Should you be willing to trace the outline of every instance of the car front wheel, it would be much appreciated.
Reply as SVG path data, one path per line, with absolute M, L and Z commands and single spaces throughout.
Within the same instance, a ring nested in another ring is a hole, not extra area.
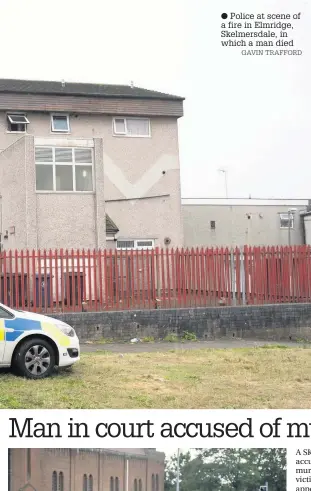
M 41 338 L 33 338 L 24 342 L 20 345 L 13 358 L 12 363 L 13 368 L 21 375 L 30 379 L 42 379 L 49 376 L 52 372 L 55 366 L 55 354 L 52 345 L 47 341 Z

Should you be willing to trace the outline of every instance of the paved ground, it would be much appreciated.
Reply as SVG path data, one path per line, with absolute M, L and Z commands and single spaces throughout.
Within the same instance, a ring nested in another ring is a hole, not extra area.
M 220 348 L 245 348 L 249 347 L 251 348 L 269 345 L 282 345 L 290 347 L 297 347 L 302 346 L 298 343 L 292 342 L 280 342 L 236 339 L 232 340 L 226 340 L 205 341 L 178 343 L 163 342 L 147 343 L 137 343 L 133 344 L 129 343 L 85 344 L 81 344 L 81 351 L 84 352 L 108 351 L 118 353 L 128 353 L 151 352 L 161 352 L 178 349 L 187 349 Z

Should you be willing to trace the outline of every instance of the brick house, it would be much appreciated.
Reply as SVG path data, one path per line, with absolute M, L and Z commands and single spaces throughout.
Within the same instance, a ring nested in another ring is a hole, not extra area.
M 134 248 L 162 246 L 180 246 L 183 242 L 181 211 L 178 135 L 178 120 L 183 114 L 183 98 L 150 90 L 129 86 L 1 79 L 0 84 L 0 240 L 3 249 L 90 248 Z
M 116 491 L 164 491 L 164 454 L 153 449 L 10 449 L 9 454 L 9 491 Z

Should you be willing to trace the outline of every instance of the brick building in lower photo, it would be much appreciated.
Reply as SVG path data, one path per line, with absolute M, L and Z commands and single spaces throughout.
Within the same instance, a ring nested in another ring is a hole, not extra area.
M 9 491 L 152 491 L 164 491 L 164 463 L 165 455 L 155 449 L 53 449 L 9 449 Z

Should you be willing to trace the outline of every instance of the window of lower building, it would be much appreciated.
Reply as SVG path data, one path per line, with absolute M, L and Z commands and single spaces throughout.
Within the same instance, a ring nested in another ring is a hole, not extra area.
M 134 491 L 138 491 L 138 487 L 137 480 L 136 478 L 134 481 Z
M 293 229 L 294 227 L 294 218 L 293 214 L 289 213 L 281 213 L 280 216 L 280 228 L 289 228 Z
M 57 472 L 55 471 L 53 471 L 52 476 L 52 491 L 58 491 L 57 488 Z
M 117 476 L 115 479 L 115 491 L 120 491 L 119 488 L 119 479 Z
M 27 449 L 27 479 L 30 480 L 31 476 L 31 449 Z
M 62 471 L 61 473 L 60 471 L 59 476 L 58 491 L 64 491 L 64 475 Z
M 152 491 L 155 491 L 155 476 L 156 475 L 152 474 L 151 483 L 151 487 Z
M 211 222 L 210 220 L 210 226 L 211 230 L 215 230 L 216 228 L 216 222 L 212 220 Z
M 8 131 L 11 132 L 22 132 L 22 133 L 26 132 L 27 126 L 28 123 L 29 125 L 29 121 L 27 118 L 24 114 L 9 114 L 7 115 L 8 125 Z
M 36 177 L 36 191 L 73 192 L 91 192 L 94 190 L 93 179 L 93 162 L 92 149 L 88 148 L 75 148 L 39 147 L 35 147 Z
M 93 491 L 93 476 L 91 475 L 89 475 L 88 486 L 88 491 Z
M 138 486 L 138 491 L 142 491 L 142 481 L 143 480 L 139 479 Z
M 154 249 L 154 239 L 119 239 L 121 240 L 117 240 L 117 249 L 127 250 L 132 249 L 136 249 L 140 250 L 147 249 Z
M 156 473 L 155 486 L 156 491 L 159 491 L 159 475 L 157 474 Z
M 87 476 L 85 473 L 83 476 L 83 488 L 82 486 L 83 491 L 88 491 L 87 486 L 88 483 Z

